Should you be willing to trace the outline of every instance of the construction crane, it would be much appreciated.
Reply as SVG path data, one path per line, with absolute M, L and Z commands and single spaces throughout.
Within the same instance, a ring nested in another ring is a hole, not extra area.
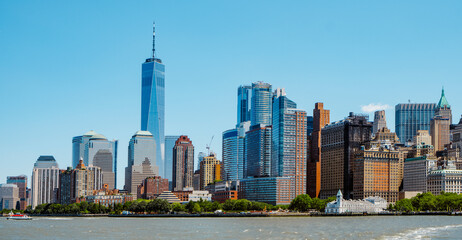
M 211 138 L 210 142 L 207 146 L 206 144 L 206 148 L 208 152 L 208 156 L 210 156 L 210 149 L 214 136 L 214 134 Z

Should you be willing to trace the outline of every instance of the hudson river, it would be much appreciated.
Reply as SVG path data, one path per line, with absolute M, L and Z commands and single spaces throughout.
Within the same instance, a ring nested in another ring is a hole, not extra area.
M 37 217 L 30 221 L 13 221 L 0 218 L 0 239 L 142 239 L 414 239 L 418 238 L 431 239 L 462 239 L 462 216 L 371 216 L 369 217 L 279 217 L 257 218 L 108 218 L 104 217 L 98 218 L 75 218 Z

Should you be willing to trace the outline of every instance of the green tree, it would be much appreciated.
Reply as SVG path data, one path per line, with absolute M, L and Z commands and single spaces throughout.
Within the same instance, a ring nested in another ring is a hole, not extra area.
M 233 200 L 229 199 L 224 202 L 226 203 L 223 203 L 223 210 L 227 211 L 231 211 L 235 210 L 235 204 L 236 200 Z
M 192 213 L 200 213 L 201 212 L 201 208 L 199 204 L 198 203 L 194 203 L 193 206 Z
M 291 202 L 288 209 L 293 210 L 303 212 L 309 211 L 307 210 L 311 208 L 311 204 L 312 200 L 311 197 L 307 194 L 303 194 L 299 195 L 294 199 Z
M 166 213 L 170 211 L 170 205 L 167 200 L 163 199 L 154 199 L 147 204 L 147 207 L 148 211 L 153 212 L 162 213 Z
M 186 212 L 186 210 L 185 206 L 180 203 L 173 203 L 171 206 L 172 211 L 177 212 Z
M 413 211 L 414 211 L 414 207 L 411 200 L 409 199 L 403 199 L 398 201 L 397 201 L 394 206 L 394 209 L 398 211 L 408 212 Z

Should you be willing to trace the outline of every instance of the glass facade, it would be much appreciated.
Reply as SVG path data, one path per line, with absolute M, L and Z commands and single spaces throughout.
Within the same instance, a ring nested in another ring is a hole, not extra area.
M 142 65 L 142 75 L 141 108 L 141 130 L 151 132 L 154 138 L 156 145 L 156 164 L 159 168 L 159 172 L 163 178 L 164 173 L 165 139 L 164 129 L 165 115 L 165 67 L 161 60 L 156 58 L 148 58 Z
M 251 99 L 252 87 L 250 86 L 239 86 L 238 91 L 238 100 L 237 107 L 238 105 L 237 114 L 237 124 L 239 124 L 242 122 L 250 121 Z
M 165 155 L 164 174 L 163 178 L 165 178 L 169 180 L 170 181 L 172 181 L 173 161 L 173 150 L 176 140 L 181 136 L 165 136 Z
M 223 133 L 222 150 L 223 148 L 222 156 L 224 172 L 224 180 L 235 181 L 244 178 L 244 162 L 245 138 L 245 134 L 249 129 L 250 125 L 250 121 L 240 123 L 236 129 L 227 130 Z
M 271 172 L 271 161 L 272 143 L 271 145 L 272 137 L 272 127 L 260 124 L 252 126 L 246 134 L 245 139 L 245 166 L 246 164 L 245 175 L 247 177 L 257 177 L 270 176 Z
M 424 104 L 410 104 L 399 104 L 395 106 L 395 127 L 396 133 L 401 143 L 405 143 L 413 140 L 413 138 L 417 133 L 418 130 L 426 130 L 430 131 L 431 120 L 434 116 L 436 104 L 432 103 Z
M 273 96 L 271 84 L 261 82 L 257 82 L 252 84 L 251 108 L 251 124 L 252 126 L 260 124 L 271 125 L 272 117 L 272 96 Z

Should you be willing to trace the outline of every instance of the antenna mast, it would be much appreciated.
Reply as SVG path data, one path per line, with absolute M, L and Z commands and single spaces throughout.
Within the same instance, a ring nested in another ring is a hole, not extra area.
M 155 57 L 155 22 L 153 22 L 153 42 L 152 55 L 153 60 Z

